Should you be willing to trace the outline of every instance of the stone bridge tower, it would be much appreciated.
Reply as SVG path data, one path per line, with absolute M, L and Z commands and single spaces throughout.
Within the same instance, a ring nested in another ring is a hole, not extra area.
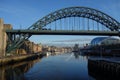
M 5 55 L 7 42 L 7 35 L 5 31 L 7 29 L 12 29 L 12 28 L 11 24 L 4 24 L 3 18 L 2 20 L 0 17 L 0 57 L 6 56 Z

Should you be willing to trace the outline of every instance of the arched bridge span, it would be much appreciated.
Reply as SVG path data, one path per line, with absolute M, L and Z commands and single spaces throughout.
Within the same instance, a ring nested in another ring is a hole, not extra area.
M 119 33 L 120 29 L 120 23 L 113 18 L 106 14 L 102 12 L 91 8 L 83 7 L 69 7 L 67 8 L 61 9 L 51 13 L 44 17 L 39 20 L 29 27 L 28 29 L 24 30 L 8 30 L 6 31 L 8 35 L 9 39 L 8 44 L 6 51 L 9 52 L 15 49 L 20 47 L 25 40 L 26 40 L 32 35 L 36 33 L 41 34 L 50 34 L 48 33 L 57 34 L 55 33 L 62 34 L 60 33 L 64 34 L 67 33 L 65 34 L 71 33 L 79 35 L 79 33 L 87 35 L 87 34 L 94 35 L 94 33 L 98 35 L 102 33 L 104 36 L 104 34 L 109 35 L 115 34 L 116 36 Z M 103 28 L 101 31 L 103 32 L 97 32 L 99 31 L 99 27 L 101 27 L 104 26 L 110 32 L 104 32 Z M 87 25 L 85 30 L 81 29 L 81 24 L 80 22 L 88 23 L 86 24 L 81 23 L 84 29 L 84 25 Z M 47 26 L 51 24 L 54 25 L 52 24 L 53 22 L 55 26 L 53 30 L 53 27 L 48 27 Z M 61 22 L 64 22 L 64 26 L 62 28 L 61 26 Z M 84 21 L 77 18 L 83 18 L 87 19 Z M 92 28 L 94 29 L 91 29 L 91 26 L 96 26 Z M 96 31 L 98 26 L 98 30 L 96 33 L 95 29 Z M 93 24 L 94 25 L 90 25 L 92 22 Z M 67 19 L 70 17 L 72 19 Z M 67 27 L 71 25 L 73 26 L 69 27 Z M 101 25 L 103 26 L 99 26 L 99 24 Z M 55 25 L 59 25 L 58 27 Z M 89 32 L 87 31 L 91 31 L 91 33 Z M 62 19 L 66 18 L 65 19 L 65 20 Z M 96 21 L 96 24 L 93 23 L 95 23 Z M 74 27 L 77 26 L 79 27 Z M 82 32 L 80 31 L 83 30 Z M 67 25 L 68 24 L 70 25 Z
M 114 19 L 108 15 L 102 12 L 91 8 L 83 7 L 71 7 L 67 8 L 61 9 L 52 13 L 51 13 L 48 15 L 39 20 L 27 29 L 36 29 L 40 30 L 44 27 L 50 23 L 63 18 L 70 17 L 82 17 L 91 19 L 104 25 L 108 28 L 113 31 L 113 30 L 118 31 L 120 28 L 120 23 L 118 22 Z

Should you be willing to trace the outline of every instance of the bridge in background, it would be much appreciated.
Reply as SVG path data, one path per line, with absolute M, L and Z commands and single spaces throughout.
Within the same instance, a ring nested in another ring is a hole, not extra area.
M 68 7 L 70 8 L 66 8 L 58 10 L 49 14 L 36 22 L 27 29 L 23 30 L 13 30 L 15 29 L 10 30 L 6 30 L 7 36 L 8 34 L 8 39 L 6 52 L 9 52 L 20 47 L 24 41 L 28 39 L 33 35 L 89 35 L 106 36 L 120 36 L 120 23 L 108 15 L 102 12 L 91 8 L 83 7 Z

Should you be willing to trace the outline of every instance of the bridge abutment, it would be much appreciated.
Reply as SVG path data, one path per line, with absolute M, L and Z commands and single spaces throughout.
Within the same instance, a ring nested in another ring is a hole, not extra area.
M 6 56 L 5 55 L 6 51 L 6 47 L 8 38 L 6 33 L 5 30 L 8 29 L 12 29 L 12 28 L 11 24 L 4 24 L 3 18 L 2 20 L 0 17 L 0 57 Z

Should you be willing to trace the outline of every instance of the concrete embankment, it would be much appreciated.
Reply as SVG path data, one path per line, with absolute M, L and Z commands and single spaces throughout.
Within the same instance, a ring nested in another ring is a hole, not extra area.
M 26 61 L 35 59 L 43 57 L 45 55 L 39 54 L 29 54 L 25 55 L 21 55 L 17 56 L 19 55 L 15 56 L 12 56 L 0 58 L 0 66 L 11 64 L 14 64 L 18 62 Z
M 89 75 L 95 78 L 96 79 L 97 79 L 101 80 L 99 79 L 104 80 L 102 79 L 107 80 L 120 80 L 120 63 L 116 62 L 114 62 L 103 60 L 95 60 L 89 59 L 88 62 L 88 69 Z

